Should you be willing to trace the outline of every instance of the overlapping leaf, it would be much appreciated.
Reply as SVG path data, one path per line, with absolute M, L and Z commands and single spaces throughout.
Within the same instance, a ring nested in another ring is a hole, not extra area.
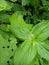
M 49 61 L 48 63 L 45 59 L 41 58 L 40 57 L 40 61 L 41 65 L 49 65 Z
M 18 13 L 17 12 L 13 14 L 10 19 L 11 25 L 11 30 L 15 36 L 21 39 L 21 40 L 25 40 L 29 37 L 30 33 L 30 29 L 31 27 L 32 29 L 31 25 L 29 29 L 29 27 L 28 24 L 25 23 L 23 19 L 22 15 L 20 15 L 18 14 L 20 13 Z M 19 15 L 19 16 L 16 16 L 18 15 Z
M 38 43 L 37 45 L 38 53 L 41 57 L 42 58 L 47 59 L 45 60 L 49 61 L 49 51 L 47 49 L 46 50 L 42 44 L 44 43 Z
M 13 57 L 13 54 L 15 52 L 15 50 L 17 47 L 16 47 L 16 43 L 14 42 L 10 44 L 7 40 L 4 39 L 0 34 L 0 65 L 7 65 L 10 64 L 10 62 L 12 58 L 11 57 Z M 12 49 L 14 50 L 12 51 Z M 13 49 L 14 46 L 14 49 Z M 11 44 L 13 44 L 11 45 Z M 14 45 L 12 46 L 12 45 Z
M 47 0 L 0 0 L 0 65 L 49 65 L 49 1 Z M 32 27 L 32 23 L 34 25 L 34 27 Z M 39 24 L 35 25 L 34 24 L 38 23 Z M 18 40 L 18 45 L 17 42 L 17 38 Z M 14 12 L 17 11 L 16 13 Z M 40 21 L 43 20 L 45 21 Z M 9 19 L 10 17 L 10 21 Z M 28 23 L 30 24 L 27 24 Z
M 47 21 L 42 21 L 42 22 L 34 26 L 34 28 L 32 30 L 33 34 L 35 34 L 36 38 L 41 41 L 42 41 L 48 38 L 49 36 L 49 20 L 45 20 Z
M 6 8 L 7 4 L 5 0 L 0 0 L 0 11 L 4 10 Z
M 17 48 L 14 58 L 14 65 L 27 65 L 31 64 L 31 63 L 34 59 L 36 55 L 36 46 L 34 44 L 36 43 L 32 44 L 34 43 L 30 40 L 26 40 L 26 42 L 25 40 L 19 48 L 18 46 L 18 50 Z

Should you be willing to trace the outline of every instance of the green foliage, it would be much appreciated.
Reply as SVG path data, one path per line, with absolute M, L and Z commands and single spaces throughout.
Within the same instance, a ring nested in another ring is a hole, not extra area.
M 13 2 L 18 1 L 16 0 L 10 0 Z
M 49 65 L 49 0 L 1 0 L 0 3 L 0 65 Z
M 27 65 L 31 64 L 31 63 L 34 59 L 36 55 L 36 47 L 32 42 L 32 41 L 28 39 L 29 40 L 25 40 L 22 44 L 16 51 L 14 59 L 14 65 L 16 64 L 17 65 Z
M 4 0 L 0 1 L 0 11 L 5 10 L 7 10 L 11 8 L 12 7 L 10 3 L 9 3 Z

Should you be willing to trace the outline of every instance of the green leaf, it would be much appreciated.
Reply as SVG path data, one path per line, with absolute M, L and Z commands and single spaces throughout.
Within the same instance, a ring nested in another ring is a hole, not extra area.
M 12 10 L 15 11 L 19 11 L 23 12 L 23 7 L 18 4 L 14 4 Z
M 11 4 L 8 2 L 4 0 L 1 0 L 0 3 L 0 11 L 5 10 L 11 9 L 12 8 L 12 4 Z
M 48 63 L 45 59 L 41 59 L 40 57 L 40 61 L 41 65 L 49 65 L 49 61 Z
M 5 10 L 7 5 L 6 1 L 4 0 L 0 0 L 0 11 Z
M 37 0 L 30 0 L 30 3 L 33 7 L 34 5 L 35 10 L 40 4 L 40 1 L 39 0 L 35 1 Z M 36 10 L 36 12 L 37 12 L 37 11 Z
M 36 46 L 34 44 L 36 43 L 32 44 L 34 43 L 30 40 L 28 40 L 24 41 L 17 49 L 14 57 L 14 65 L 27 65 L 31 64 L 31 63 L 34 59 L 36 55 Z
M 6 29 L 6 25 L 2 24 L 0 26 L 0 30 L 5 31 Z M 1 23 L 2 23 L 2 22 L 1 21 Z
M 42 47 L 45 47 L 49 52 L 49 40 L 45 40 L 42 45 L 44 46 Z
M 44 44 L 39 42 L 37 45 L 38 53 L 41 57 L 42 58 L 47 59 L 45 60 L 49 61 L 49 51 L 45 48 L 44 47 L 42 44 Z
M 4 10 L 9 11 L 11 11 L 12 6 L 13 8 L 13 3 L 9 2 L 5 2 L 7 3 L 6 9 Z
M 46 21 L 43 21 L 40 23 L 34 26 L 32 30 L 32 33 L 36 36 L 37 40 L 43 41 L 44 40 L 48 38 L 49 36 L 49 20 L 44 20 Z
M 0 36 L 1 34 L 3 38 L 7 40 L 8 40 L 9 36 L 7 32 L 0 30 Z
M 10 59 L 14 55 L 14 53 L 17 47 L 16 47 L 16 43 L 12 43 L 12 45 L 0 35 L 0 65 L 7 65 L 10 64 L 10 62 L 14 58 Z M 14 50 L 13 47 L 14 47 Z M 13 49 L 13 52 L 12 49 Z M 12 45 L 13 45 L 13 46 Z M 12 46 L 12 47 L 11 47 Z M 9 62 L 9 63 L 8 63 Z
M 35 58 L 30 65 L 39 65 L 38 53 Z
M 29 4 L 30 0 L 22 0 L 22 6 Z
M 29 38 L 29 35 L 30 35 L 30 28 L 28 27 L 28 24 L 25 23 L 24 21 L 22 15 L 19 15 L 19 12 L 14 13 L 10 18 L 10 22 L 11 22 L 11 27 L 10 27 L 13 34 L 17 37 L 20 38 L 21 40 L 26 40 L 27 38 Z M 18 16 L 19 15 L 19 16 Z
M 0 12 L 0 23 L 1 21 L 4 22 L 9 22 L 9 15 L 3 12 Z
M 43 6 L 47 5 L 47 0 L 41 0 L 43 5 Z
M 29 28 L 31 32 L 33 25 L 29 24 L 27 24 L 28 30 Z
M 16 2 L 18 0 L 11 0 L 12 2 Z
M 42 31 L 41 34 L 38 36 L 38 39 L 42 41 L 46 39 L 49 37 L 49 25 L 47 26 L 47 28 L 45 28 L 45 30 Z M 49 24 L 49 23 L 48 23 Z
M 9 60 L 9 56 L 11 51 L 9 51 L 8 47 L 7 49 L 8 43 L 8 42 L 2 38 L 1 34 L 0 36 L 0 65 L 7 65 L 7 61 Z M 5 48 L 4 49 L 4 47 L 5 47 Z

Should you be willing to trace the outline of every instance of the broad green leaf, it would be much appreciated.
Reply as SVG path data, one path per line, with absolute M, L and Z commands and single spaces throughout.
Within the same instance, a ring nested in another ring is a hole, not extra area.
M 10 62 L 13 58 L 11 58 L 14 55 L 14 53 L 17 47 L 16 47 L 16 44 L 15 43 L 12 43 L 12 45 L 0 35 L 0 65 L 7 65 L 10 64 Z M 14 49 L 13 49 L 14 46 Z M 14 45 L 12 46 L 12 45 Z
M 19 13 L 15 12 L 17 13 L 15 13 L 10 17 L 11 27 L 10 27 L 12 32 L 14 35 L 22 40 L 25 40 L 29 38 L 30 34 L 30 28 L 27 26 L 29 25 L 25 23 L 21 14 L 20 16 Z M 18 17 L 18 15 L 19 15 L 19 16 Z
M 49 22 L 47 26 L 47 27 L 42 31 L 38 37 L 38 39 L 42 41 L 48 38 L 49 36 Z
M 38 24 L 33 27 L 32 32 L 36 37 L 38 40 L 42 41 L 48 38 L 49 36 L 49 20 L 44 20 L 46 21 L 42 21 L 42 22 Z
M 36 55 L 36 45 L 33 45 L 36 43 L 32 44 L 34 43 L 32 41 L 28 39 L 29 40 L 25 40 L 17 49 L 14 57 L 14 65 L 27 65 L 31 64 L 31 63 L 34 59 Z
M 29 24 L 27 24 L 28 30 L 29 28 L 31 32 L 33 25 Z
M 38 54 L 42 57 L 41 58 L 47 59 L 45 60 L 49 61 L 49 51 L 45 48 L 44 47 L 42 44 L 44 43 L 37 43 Z

